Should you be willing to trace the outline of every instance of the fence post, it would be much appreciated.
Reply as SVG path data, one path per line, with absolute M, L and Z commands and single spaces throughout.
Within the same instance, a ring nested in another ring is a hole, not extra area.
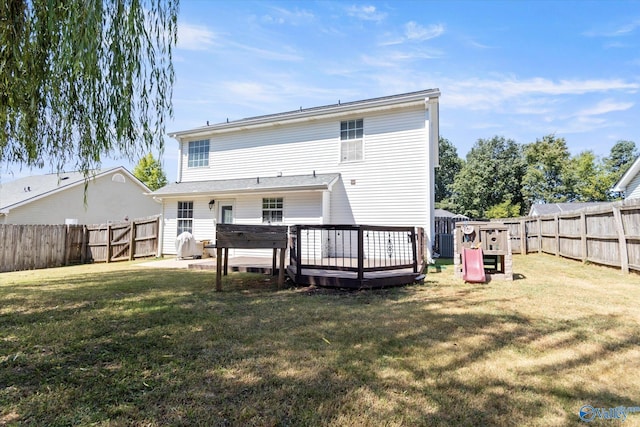
M 521 249 L 521 253 L 522 255 L 526 255 L 528 251 L 528 246 L 526 228 L 526 222 L 523 218 L 520 221 L 520 235 Z
M 131 220 L 131 225 L 129 243 L 129 259 L 130 261 L 134 259 L 135 245 L 136 230 L 136 225 L 135 220 Z
M 542 253 L 542 240 L 541 223 L 541 219 L 539 216 L 537 219 L 538 239 L 538 253 Z
M 587 234 L 587 227 L 586 216 L 584 211 L 580 212 L 581 230 L 581 242 L 582 262 L 586 262 L 588 258 Z
M 555 255 L 557 258 L 560 254 L 560 238 L 559 234 L 560 222 L 559 214 L 555 214 L 554 217 L 555 248 Z
M 65 237 L 64 258 L 63 263 L 64 267 L 69 265 L 69 261 L 71 249 L 70 236 L 71 235 L 70 230 L 71 225 L 67 224 L 65 226 Z
M 624 273 L 629 273 L 628 254 L 627 249 L 626 238 L 624 229 L 624 225 L 622 221 L 621 212 L 619 206 L 613 206 L 612 208 L 614 216 L 619 243 L 619 254 L 620 258 L 621 268 Z
M 111 259 L 111 225 L 107 223 L 106 238 L 107 239 L 106 246 L 106 263 L 110 263 Z

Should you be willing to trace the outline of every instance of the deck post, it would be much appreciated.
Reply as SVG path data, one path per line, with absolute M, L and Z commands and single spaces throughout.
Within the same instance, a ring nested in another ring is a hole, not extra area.
M 224 276 L 227 276 L 228 274 L 228 254 L 229 248 L 225 247 L 224 250 L 224 266 L 223 271 Z
M 284 281 L 285 275 L 284 276 L 285 264 L 286 248 L 281 248 L 279 249 L 280 253 L 279 265 L 278 278 L 278 286 L 281 287 L 284 285 Z
M 277 248 L 273 248 L 272 261 L 272 269 L 271 276 L 275 276 L 276 275 L 276 271 L 277 265 L 276 267 L 277 261 Z
M 418 257 L 417 244 L 416 233 L 415 228 L 411 230 L 411 235 L 410 233 L 412 245 L 413 265 L 413 272 L 416 273 L 418 272 Z
M 364 234 L 362 226 L 358 226 L 358 256 L 357 260 L 358 264 L 358 272 L 357 270 L 358 281 L 362 284 L 364 276 Z
M 223 251 L 221 247 L 217 247 L 216 250 L 216 256 L 217 254 L 216 263 L 216 291 L 222 291 L 222 263 Z
M 302 275 L 302 270 L 301 266 L 302 262 L 302 246 L 301 242 L 302 230 L 302 226 L 298 225 L 295 226 L 296 230 L 296 255 L 297 259 L 296 266 L 296 282 L 300 282 Z

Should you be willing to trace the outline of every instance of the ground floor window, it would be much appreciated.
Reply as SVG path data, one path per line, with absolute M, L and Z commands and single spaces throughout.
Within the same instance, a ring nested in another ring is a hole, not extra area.
M 266 224 L 275 223 L 281 223 L 283 220 L 283 198 L 279 197 L 280 198 L 263 198 L 262 209 L 262 222 Z
M 193 217 L 193 201 L 184 202 L 179 200 L 178 204 L 177 219 L 177 236 L 184 232 L 192 233 Z

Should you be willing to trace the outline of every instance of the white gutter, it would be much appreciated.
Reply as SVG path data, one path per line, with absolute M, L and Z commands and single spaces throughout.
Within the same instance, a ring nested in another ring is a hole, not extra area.
M 177 141 L 178 143 L 178 166 L 176 180 L 175 182 L 181 182 L 182 180 L 182 171 L 183 157 L 182 159 L 183 154 L 183 150 L 182 146 L 183 146 L 181 138 L 173 136 Z

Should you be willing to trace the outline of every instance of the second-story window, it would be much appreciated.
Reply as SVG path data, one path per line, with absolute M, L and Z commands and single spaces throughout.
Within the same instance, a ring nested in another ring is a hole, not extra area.
M 359 161 L 363 159 L 363 119 L 357 119 L 355 120 L 341 121 L 340 138 L 341 143 L 340 150 L 341 162 Z
M 209 165 L 209 140 L 204 140 L 190 141 L 188 147 L 188 167 L 191 168 L 201 167 L 205 167 Z

